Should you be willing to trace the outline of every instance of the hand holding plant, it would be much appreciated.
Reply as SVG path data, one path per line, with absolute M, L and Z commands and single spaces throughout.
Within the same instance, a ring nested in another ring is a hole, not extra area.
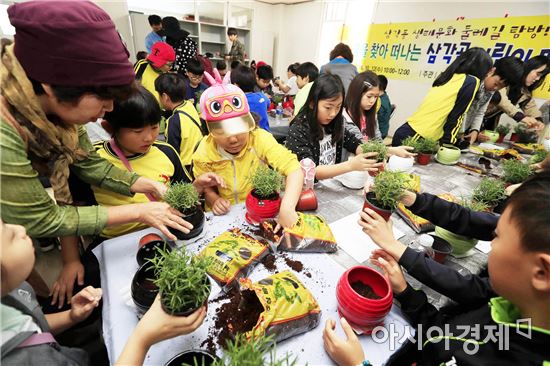
M 360 212 L 360 218 L 358 221 L 359 226 L 361 226 L 363 232 L 368 235 L 379 247 L 385 250 L 393 256 L 397 260 L 399 260 L 406 249 L 406 246 L 395 239 L 393 233 L 391 220 L 386 222 L 386 220 L 374 211 L 366 207 L 364 210 Z
M 413 152 L 415 147 L 402 145 L 403 146 L 393 147 L 389 147 L 387 152 L 391 155 L 395 155 L 399 157 L 406 158 L 408 158 L 415 157 L 417 154 Z
M 376 152 L 372 152 L 368 153 L 357 154 L 356 156 L 352 157 L 347 161 L 350 167 L 350 171 L 369 171 L 374 172 L 378 171 L 379 167 L 383 166 L 383 163 L 375 161 L 371 158 L 378 156 Z

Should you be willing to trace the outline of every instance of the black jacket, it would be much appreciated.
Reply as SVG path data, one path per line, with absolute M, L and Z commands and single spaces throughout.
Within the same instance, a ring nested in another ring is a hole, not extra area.
M 306 158 L 312 159 L 316 165 L 319 165 L 320 153 L 320 146 L 319 141 L 315 140 L 311 134 L 308 122 L 305 115 L 300 114 L 290 126 L 288 136 L 285 144 L 287 148 L 297 155 L 299 161 Z M 342 159 L 342 149 L 344 148 L 350 152 L 355 153 L 357 148 L 362 142 L 351 132 L 348 129 L 344 128 L 344 132 L 343 141 L 339 141 L 336 145 L 336 164 L 340 163 Z

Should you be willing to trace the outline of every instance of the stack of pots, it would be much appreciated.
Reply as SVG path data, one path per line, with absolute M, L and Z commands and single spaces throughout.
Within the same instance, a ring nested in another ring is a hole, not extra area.
M 371 334 L 374 328 L 383 325 L 386 315 L 390 312 L 393 301 L 393 293 L 389 281 L 381 274 L 375 270 L 365 266 L 355 266 L 346 271 L 339 280 L 336 289 L 336 293 L 339 315 L 345 318 L 352 327 L 367 334 Z M 358 294 L 351 286 L 351 284 L 358 281 L 370 286 L 381 299 L 371 299 Z

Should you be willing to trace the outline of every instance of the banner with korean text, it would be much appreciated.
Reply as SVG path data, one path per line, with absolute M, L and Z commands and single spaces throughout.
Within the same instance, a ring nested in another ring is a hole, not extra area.
M 515 56 L 525 60 L 541 54 L 550 57 L 550 15 L 536 16 L 469 19 L 445 21 L 419 22 L 387 24 L 374 24 L 370 26 L 363 56 L 362 70 L 371 70 L 379 74 L 384 74 L 389 78 L 422 81 L 432 83 L 439 74 L 462 52 L 471 47 L 483 47 L 495 60 L 502 57 Z M 547 77 L 543 84 L 536 90 L 534 96 L 538 98 L 550 99 L 550 77 Z

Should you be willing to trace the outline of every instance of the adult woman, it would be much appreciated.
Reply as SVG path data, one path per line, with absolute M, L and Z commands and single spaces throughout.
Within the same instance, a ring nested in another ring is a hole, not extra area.
M 357 68 L 352 64 L 353 60 L 353 54 L 350 47 L 343 43 L 339 43 L 334 47 L 329 56 L 330 62 L 322 66 L 320 70 L 320 74 L 329 73 L 339 76 L 344 86 L 346 95 L 352 79 L 358 74 Z
M 166 42 L 173 47 L 176 54 L 176 58 L 174 63 L 173 70 L 186 77 L 186 67 L 189 60 L 195 58 L 198 52 L 198 47 L 196 42 L 188 37 L 190 33 L 181 28 L 179 21 L 175 17 L 169 16 L 162 19 L 162 24 L 163 30 L 166 36 Z
M 87 122 L 102 118 L 105 112 L 112 110 L 114 98 L 123 98 L 131 93 L 134 78 L 128 52 L 122 43 L 113 22 L 105 12 L 91 2 L 21 2 L 8 8 L 9 19 L 16 30 L 15 43 L 2 48 L 2 63 L 0 69 L 2 91 L 0 114 L 1 143 L 1 179 L 2 187 L 0 205 L 3 220 L 8 223 L 24 225 L 31 237 L 42 237 L 98 234 L 106 226 L 138 221 L 158 228 L 168 237 L 174 238 L 166 226 L 188 231 L 192 226 L 181 218 L 181 214 L 161 201 L 105 208 L 100 206 L 82 207 L 71 206 L 72 199 L 67 180 L 70 171 L 86 182 L 129 196 L 135 193 L 148 193 L 161 197 L 166 188 L 162 184 L 116 168 L 95 153 L 83 126 Z M 58 206 L 48 195 L 39 180 L 39 176 L 49 177 Z M 69 38 L 67 29 L 72 29 Z

